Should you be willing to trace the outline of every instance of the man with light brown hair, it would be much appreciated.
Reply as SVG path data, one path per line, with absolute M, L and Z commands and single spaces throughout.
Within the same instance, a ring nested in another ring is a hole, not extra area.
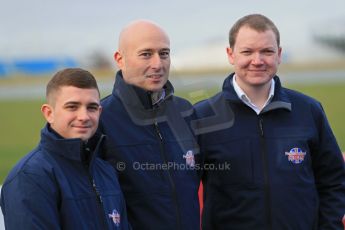
M 292 90 L 282 87 L 279 77 L 276 75 L 282 56 L 279 31 L 270 19 L 261 14 L 251 14 L 237 20 L 229 32 L 229 46 L 227 50 L 228 60 L 234 67 L 234 71 L 224 81 L 222 91 L 211 98 L 194 105 L 199 119 L 197 126 L 200 130 L 205 130 L 203 121 L 216 116 L 226 118 L 224 124 L 218 124 L 218 128 L 208 132 L 200 132 L 199 144 L 205 164 L 218 164 L 230 163 L 231 170 L 204 171 L 203 182 L 205 191 L 204 208 L 202 216 L 202 228 L 211 230 L 220 229 L 253 229 L 257 230 L 302 229 L 343 229 L 342 219 L 345 213 L 345 176 L 344 161 L 321 104 L 313 98 Z

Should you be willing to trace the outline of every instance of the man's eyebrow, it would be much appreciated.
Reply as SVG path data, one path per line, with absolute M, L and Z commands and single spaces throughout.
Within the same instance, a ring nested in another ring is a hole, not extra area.
M 162 48 L 164 49 L 160 49 L 160 51 L 169 51 L 170 53 L 170 48 Z
M 149 48 L 145 48 L 145 49 L 138 50 L 138 52 L 152 52 L 156 49 Z M 169 51 L 170 53 L 170 48 L 163 48 L 158 50 L 159 52 L 164 51 Z
M 63 105 L 79 105 L 82 103 L 75 101 L 68 101 Z
M 69 101 L 64 104 L 65 106 L 70 105 L 81 105 L 81 102 L 75 101 Z M 92 103 L 88 103 L 87 106 L 100 106 L 100 104 L 96 102 L 90 102 Z
M 99 108 L 100 104 L 95 102 L 90 102 L 92 103 L 88 103 L 88 106 L 98 106 Z
M 146 48 L 144 49 L 142 49 L 138 50 L 138 54 L 140 52 L 152 52 L 153 50 L 154 49 Z

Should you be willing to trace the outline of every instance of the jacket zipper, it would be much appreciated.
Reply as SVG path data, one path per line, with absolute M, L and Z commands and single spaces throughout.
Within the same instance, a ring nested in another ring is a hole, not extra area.
M 94 179 L 91 174 L 89 170 L 93 155 L 95 152 L 94 153 L 90 155 L 90 162 L 85 163 L 84 165 L 86 169 L 89 179 L 91 185 L 94 193 L 96 195 L 97 201 L 98 212 L 103 226 L 102 230 L 103 229 L 107 229 L 108 227 L 106 216 L 106 215 L 102 198 L 96 184 Z M 104 135 L 102 135 L 99 140 L 97 144 L 96 148 L 97 150 L 104 137 Z
M 169 169 L 167 171 L 169 182 L 171 186 L 172 190 L 172 197 L 174 201 L 175 205 L 175 209 L 177 217 L 177 229 L 181 229 L 181 225 L 180 214 L 177 200 L 177 196 L 176 187 L 173 181 L 172 176 Z M 166 156 L 164 149 L 164 145 L 163 138 L 159 129 L 159 127 L 156 121 L 155 120 L 154 126 L 156 134 L 159 139 L 160 143 L 160 152 L 161 156 L 163 159 L 165 164 L 168 165 L 167 159 Z
M 100 217 L 102 221 L 103 229 L 107 229 L 108 227 L 107 221 L 105 217 L 106 215 L 105 210 L 104 212 L 104 207 L 102 198 L 98 190 L 94 180 L 90 174 L 88 174 L 89 176 L 89 180 L 92 186 L 93 190 L 96 195 L 97 201 L 97 205 L 99 212 Z
M 265 200 L 266 208 L 265 206 L 266 216 L 266 220 L 268 228 L 268 229 L 272 229 L 271 211 L 270 192 L 269 173 L 268 163 L 267 154 L 267 148 L 266 143 L 264 137 L 263 121 L 262 117 L 259 117 L 260 140 L 261 145 L 262 167 L 263 167 L 264 179 Z

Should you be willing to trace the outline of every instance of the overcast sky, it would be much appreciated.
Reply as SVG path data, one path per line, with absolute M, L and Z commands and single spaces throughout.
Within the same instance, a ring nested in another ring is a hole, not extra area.
M 235 20 L 249 13 L 261 13 L 266 15 L 274 21 L 280 30 L 283 49 L 298 49 L 311 41 L 311 31 L 319 25 L 330 27 L 336 22 L 345 21 L 345 0 L 301 0 L 297 1 L 285 0 L 243 0 L 239 1 L 227 0 L 210 1 L 202 0 L 174 0 L 170 1 L 146 0 L 54 0 L 0 0 L 0 59 L 24 57 L 39 57 L 59 55 L 63 56 L 68 55 L 79 58 L 88 55 L 98 49 L 111 57 L 117 46 L 117 37 L 122 27 L 132 20 L 142 18 L 151 19 L 164 27 L 170 36 L 173 55 L 181 53 L 187 48 L 204 45 L 210 42 L 223 42 L 226 46 L 228 30 Z

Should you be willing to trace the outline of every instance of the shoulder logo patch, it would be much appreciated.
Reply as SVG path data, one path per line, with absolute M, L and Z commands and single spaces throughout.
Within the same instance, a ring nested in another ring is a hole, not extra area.
M 108 214 L 109 218 L 111 218 L 113 222 L 116 226 L 119 226 L 120 224 L 120 214 L 116 211 L 118 210 L 114 209 L 111 214 Z
M 183 154 L 183 158 L 187 159 L 186 160 L 186 164 L 191 167 L 194 167 L 195 165 L 195 163 L 194 154 L 192 150 L 189 150 L 184 156 Z

